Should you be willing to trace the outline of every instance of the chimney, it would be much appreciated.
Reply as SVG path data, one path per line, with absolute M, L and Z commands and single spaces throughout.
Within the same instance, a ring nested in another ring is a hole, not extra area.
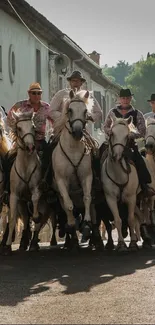
M 87 55 L 96 63 L 100 66 L 100 54 L 95 51 L 94 51 L 91 53 Z

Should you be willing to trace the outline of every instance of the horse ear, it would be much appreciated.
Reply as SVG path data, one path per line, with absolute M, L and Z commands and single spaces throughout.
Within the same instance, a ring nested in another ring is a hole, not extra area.
M 74 91 L 72 90 L 70 90 L 69 95 L 70 99 L 73 99 L 75 96 Z
M 88 113 L 87 116 L 87 121 L 95 122 L 94 121 L 94 120 L 91 114 Z
M 89 91 L 87 90 L 84 96 L 84 98 L 88 99 L 89 97 Z
M 133 118 L 130 114 L 129 118 L 125 119 L 128 125 L 131 123 L 133 123 Z

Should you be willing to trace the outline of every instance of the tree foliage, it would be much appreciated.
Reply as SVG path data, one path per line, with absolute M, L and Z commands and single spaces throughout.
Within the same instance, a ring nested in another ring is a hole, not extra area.
M 141 111 L 146 112 L 150 110 L 149 104 L 147 103 L 147 99 L 149 99 L 151 94 L 151 93 L 155 93 L 155 56 L 151 55 L 147 55 L 147 59 L 145 61 L 144 59 L 138 62 L 133 65 L 132 73 L 125 79 L 127 87 L 131 89 L 134 94 L 134 97 L 136 102 L 135 104 L 136 108 L 140 109 Z
M 106 64 L 103 68 L 103 72 L 106 76 L 110 78 L 112 77 L 115 82 L 122 86 L 126 85 L 125 84 L 125 78 L 130 74 L 132 70 L 132 66 L 127 62 L 120 60 L 117 64 L 115 68 L 115 66 L 109 67 Z
M 150 111 L 150 107 L 147 101 L 150 97 L 152 93 L 155 93 L 155 53 L 150 54 L 150 52 L 148 52 L 145 58 L 140 59 L 139 61 L 131 65 L 127 62 L 123 61 L 119 61 L 116 66 L 108 67 L 106 64 L 103 68 L 103 72 L 106 76 L 120 85 L 125 88 L 130 88 L 134 96 L 134 106 L 138 109 L 145 113 L 146 112 Z

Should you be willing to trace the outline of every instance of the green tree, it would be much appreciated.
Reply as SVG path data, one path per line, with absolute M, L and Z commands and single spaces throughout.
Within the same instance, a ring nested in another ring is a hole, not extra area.
M 135 106 L 139 109 L 144 112 L 144 113 L 149 111 L 150 109 L 148 102 L 147 104 L 147 99 L 150 98 L 151 93 L 155 93 L 155 57 L 151 55 L 147 55 L 147 59 L 145 60 L 143 59 L 133 65 L 132 71 L 130 75 L 125 79 L 126 85 L 126 86 L 130 88 L 134 95 L 136 102 Z
M 104 66 L 102 70 L 105 75 L 109 77 L 113 77 L 114 78 L 113 81 L 114 81 L 120 85 L 123 86 L 125 85 L 125 78 L 130 74 L 132 70 L 132 66 L 127 62 L 120 60 L 119 60 L 116 66 L 109 67 L 106 65 Z

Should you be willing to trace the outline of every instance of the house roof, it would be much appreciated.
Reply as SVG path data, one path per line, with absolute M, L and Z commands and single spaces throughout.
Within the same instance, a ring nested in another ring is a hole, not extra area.
M 30 30 L 38 36 L 44 39 L 49 43 L 49 47 L 53 45 L 58 51 L 65 54 L 73 60 L 78 60 L 83 57 L 83 59 L 78 62 L 78 66 L 88 72 L 91 76 L 92 80 L 93 80 L 106 88 L 111 88 L 117 92 L 122 88 L 117 84 L 108 79 L 105 75 L 103 75 L 101 67 L 94 62 L 87 54 L 84 50 L 70 38 L 60 30 L 56 26 L 50 22 L 41 14 L 31 6 L 24 0 L 10 0 L 10 2 L 24 22 L 29 28 Z M 15 19 L 21 22 L 17 15 L 6 0 L 0 0 L 0 9 L 4 11 Z

